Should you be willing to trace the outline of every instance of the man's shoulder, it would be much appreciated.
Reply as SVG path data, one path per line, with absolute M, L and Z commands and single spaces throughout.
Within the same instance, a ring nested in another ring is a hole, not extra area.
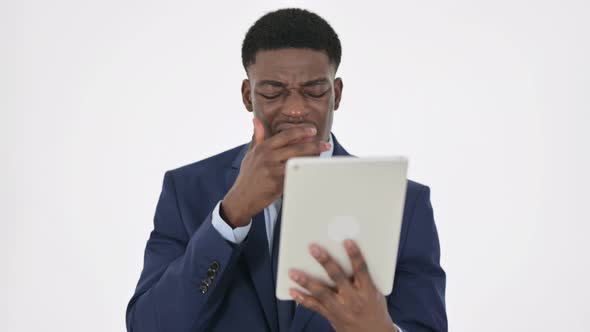
M 219 173 L 222 169 L 229 168 L 235 160 L 240 152 L 243 150 L 248 143 L 246 143 L 201 160 L 185 165 L 176 168 L 169 171 L 171 173 L 176 177 L 197 176 L 207 175 L 209 173 Z
M 426 190 L 429 190 L 429 187 L 427 185 L 408 179 L 407 184 L 407 190 L 410 191 L 414 193 L 419 193 Z
M 415 202 L 418 197 L 418 196 L 426 194 L 429 195 L 430 191 L 430 189 L 427 185 L 408 179 L 407 183 L 406 194 L 406 203 L 408 203 Z

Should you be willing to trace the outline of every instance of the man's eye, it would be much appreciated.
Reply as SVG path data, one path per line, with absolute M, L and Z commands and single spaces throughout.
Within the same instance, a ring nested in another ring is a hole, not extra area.
M 316 89 L 313 89 L 309 90 L 305 90 L 305 94 L 313 98 L 319 98 L 323 96 L 327 93 L 329 89 L 323 89 L 320 91 L 319 91 Z
M 270 100 L 278 98 L 280 95 L 281 97 L 281 93 L 271 94 L 265 94 L 259 93 L 259 95 L 268 100 Z

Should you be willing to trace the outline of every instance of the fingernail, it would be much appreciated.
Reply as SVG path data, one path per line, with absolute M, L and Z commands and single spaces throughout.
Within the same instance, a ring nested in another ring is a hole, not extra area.
M 330 149 L 331 145 L 332 144 L 324 142 L 323 144 L 323 148 L 326 150 Z
M 310 253 L 311 253 L 313 257 L 318 258 L 320 256 L 320 252 L 318 247 L 314 245 L 313 244 L 310 248 Z
M 289 292 L 291 297 L 297 302 L 301 302 L 302 298 L 295 290 L 291 289 Z
M 349 239 L 346 239 L 344 242 L 345 247 L 351 252 L 353 252 L 356 248 L 356 247 L 353 240 Z
M 314 127 L 309 127 L 308 130 L 310 134 L 315 135 L 317 131 L 318 130 Z
M 294 271 L 289 271 L 289 276 L 295 281 L 299 281 L 300 279 L 300 277 L 298 273 Z

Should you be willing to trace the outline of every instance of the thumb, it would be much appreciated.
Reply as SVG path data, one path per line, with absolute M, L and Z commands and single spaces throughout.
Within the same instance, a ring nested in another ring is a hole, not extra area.
M 260 121 L 255 116 L 253 119 L 254 130 L 253 139 L 253 146 L 257 145 L 263 142 L 265 138 L 265 131 L 264 127 Z

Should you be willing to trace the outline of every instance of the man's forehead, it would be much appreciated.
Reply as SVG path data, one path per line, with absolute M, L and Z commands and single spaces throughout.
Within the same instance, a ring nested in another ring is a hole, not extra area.
M 248 71 L 254 80 L 273 80 L 289 82 L 303 82 L 333 75 L 333 66 L 330 62 L 328 57 L 324 52 L 305 49 L 279 49 L 281 50 L 261 51 L 256 54 L 255 63 L 250 66 Z

